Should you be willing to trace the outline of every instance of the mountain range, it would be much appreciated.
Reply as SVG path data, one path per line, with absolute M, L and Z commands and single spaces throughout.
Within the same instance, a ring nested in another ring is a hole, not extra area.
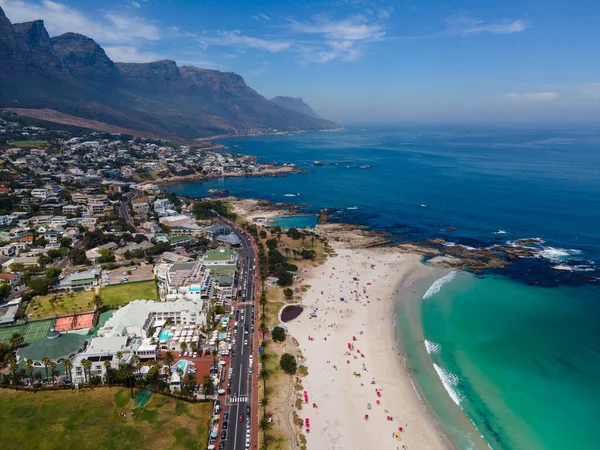
M 114 63 L 94 40 L 76 33 L 68 33 L 50 38 L 42 20 L 12 24 L 0 7 L 0 107 L 24 110 L 46 110 L 46 118 L 52 118 L 51 111 L 56 111 L 58 116 L 71 116 L 147 133 L 191 139 L 220 135 L 245 134 L 276 131 L 327 130 L 338 128 L 336 123 L 319 118 L 301 99 L 278 97 L 270 101 L 248 86 L 240 75 L 233 73 L 188 66 L 178 67 L 175 61 L 164 60 L 147 63 Z

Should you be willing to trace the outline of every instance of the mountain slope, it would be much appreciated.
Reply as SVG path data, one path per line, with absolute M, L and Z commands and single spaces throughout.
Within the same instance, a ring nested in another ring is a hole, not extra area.
M 284 107 L 268 100 L 249 87 L 239 75 L 189 66 L 179 67 L 174 61 L 166 60 L 147 63 L 114 63 L 96 42 L 83 35 L 70 32 L 50 39 L 42 21 L 11 25 L 0 7 L 0 107 L 43 109 L 50 109 L 66 114 L 150 133 L 177 136 L 188 139 L 224 134 L 240 134 L 278 130 L 323 130 L 337 128 L 335 123 Z
M 270 101 L 278 105 L 290 110 L 298 112 L 307 116 L 315 118 L 320 119 L 320 118 L 309 105 L 304 102 L 302 98 L 298 98 L 283 96 L 278 96 L 271 99 Z

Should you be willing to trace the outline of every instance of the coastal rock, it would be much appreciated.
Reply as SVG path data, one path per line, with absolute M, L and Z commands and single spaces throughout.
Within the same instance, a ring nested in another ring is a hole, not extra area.
M 230 191 L 226 189 L 209 189 L 207 192 L 212 195 L 225 196 L 230 194 Z
M 330 214 L 328 209 L 322 209 L 319 213 L 318 222 L 316 222 L 320 225 L 322 225 L 326 224 L 329 218 Z

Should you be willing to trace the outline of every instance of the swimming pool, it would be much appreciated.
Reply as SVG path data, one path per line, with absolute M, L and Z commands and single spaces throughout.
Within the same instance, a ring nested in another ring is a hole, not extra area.
M 185 372 L 186 368 L 188 364 L 188 361 L 183 360 L 179 360 L 177 364 L 177 368 L 178 372 L 180 369 L 184 374 Z
M 174 334 L 175 333 L 171 330 L 162 330 L 160 333 L 159 337 L 159 341 L 161 342 L 165 342 L 169 340 Z

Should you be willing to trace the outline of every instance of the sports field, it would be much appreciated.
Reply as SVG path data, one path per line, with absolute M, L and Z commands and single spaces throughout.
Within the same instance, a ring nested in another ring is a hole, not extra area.
M 25 343 L 31 343 L 45 337 L 51 325 L 52 320 L 45 320 L 43 321 L 31 322 L 27 324 L 0 328 L 0 342 L 8 343 L 10 338 L 13 333 L 19 333 L 24 337 Z
M 0 429 L 0 441 L 6 449 L 110 449 L 205 449 L 207 444 L 208 428 L 211 413 L 212 403 L 188 403 L 153 393 L 145 407 L 135 407 L 127 388 L 96 388 L 77 391 L 39 391 L 35 393 L 0 389 L 0 409 L 3 423 Z
M 27 315 L 32 314 L 32 318 L 37 319 L 75 314 L 86 312 L 93 311 L 95 307 L 93 302 L 94 298 L 94 290 L 84 291 L 69 293 L 63 293 L 55 295 L 50 295 L 34 297 L 27 310 Z
M 100 293 L 104 307 L 115 308 L 125 305 L 134 300 L 159 300 L 156 284 L 154 281 L 144 281 L 142 282 L 137 282 L 113 285 L 111 285 L 101 288 Z

